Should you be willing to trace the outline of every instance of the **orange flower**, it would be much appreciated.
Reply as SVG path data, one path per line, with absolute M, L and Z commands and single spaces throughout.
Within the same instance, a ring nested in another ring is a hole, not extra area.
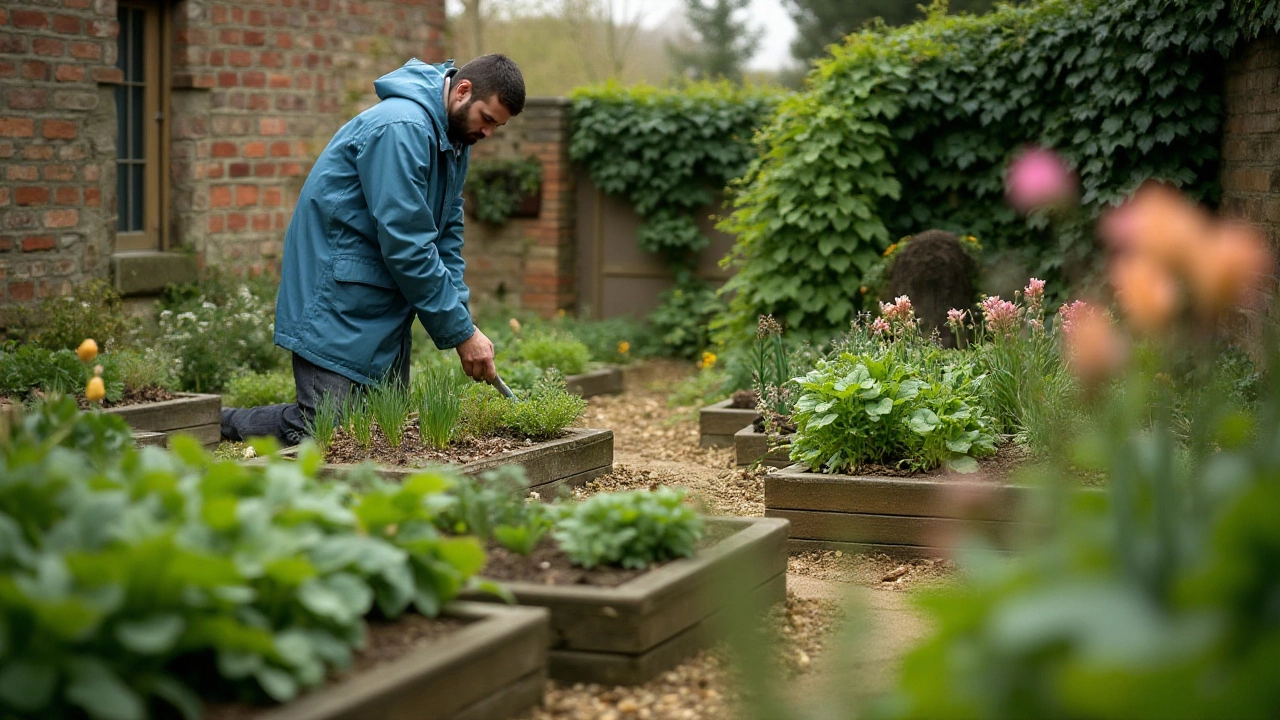
M 97 343 L 91 338 L 84 340 L 75 351 L 80 360 L 87 363 L 93 361 L 97 357 L 99 350 Z
M 1111 264 L 1110 271 L 1111 281 L 1124 314 L 1132 326 L 1142 333 L 1157 333 L 1167 326 L 1177 309 L 1179 301 L 1179 288 L 1173 276 L 1161 266 L 1143 256 L 1130 256 L 1118 259 Z
M 85 390 L 85 395 L 86 399 L 92 402 L 100 402 L 105 396 L 105 388 L 103 379 L 99 376 L 95 376 L 90 378 Z
M 1238 224 L 1222 224 L 1210 242 L 1204 244 L 1188 267 L 1188 275 L 1196 308 L 1205 315 L 1211 315 L 1237 306 L 1249 301 L 1267 278 L 1275 274 L 1275 257 L 1262 238 L 1254 229 Z
M 1126 355 L 1125 344 L 1113 327 L 1109 316 L 1104 312 L 1091 307 L 1073 316 L 1071 330 L 1066 336 L 1068 363 L 1072 371 L 1087 385 L 1093 385 L 1115 374 L 1123 365 Z
M 1193 262 L 1198 248 L 1211 233 L 1211 218 L 1208 213 L 1188 200 L 1176 190 L 1162 184 L 1150 182 L 1143 185 L 1127 203 L 1105 214 L 1100 225 L 1100 232 L 1115 248 L 1125 254 L 1136 254 L 1157 262 L 1176 272 L 1186 271 Z

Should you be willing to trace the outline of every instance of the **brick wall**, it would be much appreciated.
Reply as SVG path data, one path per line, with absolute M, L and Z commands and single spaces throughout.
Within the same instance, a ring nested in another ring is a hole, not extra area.
M 170 248 L 195 252 L 200 260 L 247 272 L 273 271 L 278 265 L 284 229 L 308 167 L 341 123 L 374 101 L 372 80 L 415 56 L 431 63 L 444 59 L 444 0 L 181 0 L 172 3 L 168 40 L 172 61 L 168 190 Z M 122 77 L 115 67 L 118 29 L 116 0 L 23 0 L 0 4 L 0 308 L 64 293 L 87 278 L 108 276 L 116 229 L 116 132 L 115 85 Z
M 113 85 L 121 76 L 116 68 L 115 5 L 97 0 L 66 0 L 60 3 L 6 3 L 0 7 L 0 169 L 0 303 L 21 303 L 65 293 L 88 277 L 105 275 L 110 247 L 109 231 L 115 224 L 114 193 L 105 194 L 106 181 L 114 178 L 115 143 Z
M 207 263 L 250 272 L 276 272 L 290 213 L 309 167 L 342 123 L 376 101 L 372 81 L 414 57 L 433 63 L 444 59 L 444 0 L 272 0 L 213 2 L 186 0 L 176 6 L 174 28 L 173 208 L 175 234 Z
M 537 218 L 512 218 L 503 226 L 490 226 L 467 215 L 463 255 L 467 262 L 466 280 L 473 293 L 473 307 L 499 302 L 512 306 L 534 309 L 547 316 L 559 310 L 572 310 L 576 305 L 574 200 L 576 189 L 574 170 L 568 159 L 569 101 L 558 98 L 529 98 L 523 111 L 492 137 L 473 146 L 471 160 L 473 168 L 491 159 L 537 158 L 543 169 L 540 212 Z
M 1280 37 L 1270 34 L 1241 46 L 1227 64 L 1225 88 L 1225 119 L 1221 175 L 1223 190 L 1222 209 L 1224 213 L 1245 219 L 1262 228 L 1268 235 L 1274 247 L 1280 247 Z

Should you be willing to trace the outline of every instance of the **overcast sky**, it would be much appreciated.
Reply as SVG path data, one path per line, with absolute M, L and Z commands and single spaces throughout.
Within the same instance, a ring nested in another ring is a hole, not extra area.
M 752 26 L 765 29 L 758 52 L 749 63 L 750 68 L 775 70 L 793 63 L 790 53 L 790 44 L 796 32 L 794 23 L 782 5 L 782 0 L 752 0 L 749 21 Z M 644 16 L 643 24 L 649 27 L 661 23 L 669 14 L 683 11 L 684 0 L 641 0 Z

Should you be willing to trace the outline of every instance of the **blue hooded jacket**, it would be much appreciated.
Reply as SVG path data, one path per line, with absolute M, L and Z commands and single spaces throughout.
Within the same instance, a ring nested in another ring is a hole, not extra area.
M 317 365 L 361 383 L 374 383 L 389 369 L 407 340 L 415 314 L 440 349 L 455 347 L 473 335 L 474 325 L 468 308 L 469 290 L 464 283 L 462 187 L 469 161 L 469 148 L 450 143 L 444 96 L 444 78 L 455 71 L 450 63 L 432 65 L 413 60 L 374 82 L 380 102 L 344 124 L 318 158 L 303 187 L 286 234 L 274 334 L 275 343 Z

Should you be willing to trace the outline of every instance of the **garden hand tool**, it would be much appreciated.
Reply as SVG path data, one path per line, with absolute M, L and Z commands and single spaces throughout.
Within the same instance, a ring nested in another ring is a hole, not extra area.
M 494 387 L 504 396 L 518 402 L 519 400 L 512 391 L 503 381 L 499 375 L 495 374 L 494 378 L 488 382 Z

